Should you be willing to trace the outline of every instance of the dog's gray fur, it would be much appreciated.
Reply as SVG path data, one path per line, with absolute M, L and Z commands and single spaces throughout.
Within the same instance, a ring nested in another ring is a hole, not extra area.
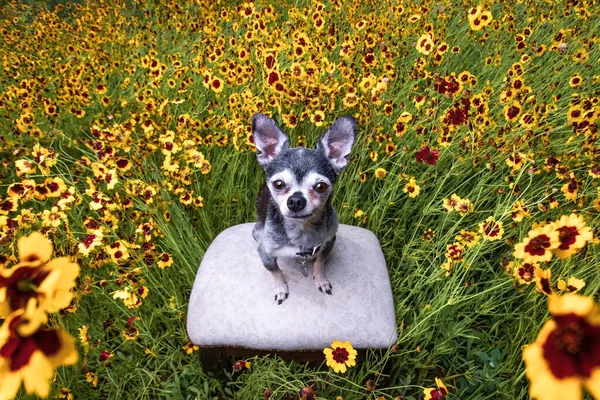
M 340 117 L 332 125 L 320 138 L 316 149 L 296 148 L 289 148 L 289 139 L 272 119 L 262 114 L 255 114 L 252 118 L 253 138 L 259 163 L 263 166 L 266 174 L 266 182 L 260 189 L 256 204 L 257 222 L 253 231 L 253 237 L 258 243 L 258 251 L 265 268 L 272 273 L 276 283 L 275 300 L 280 305 L 289 295 L 287 284 L 277 263 L 277 258 L 314 259 L 314 283 L 321 292 L 332 294 L 331 285 L 325 276 L 324 265 L 325 259 L 333 247 L 338 226 L 337 215 L 331 204 L 331 194 L 338 175 L 349 159 L 349 154 L 355 139 L 356 120 L 351 117 Z

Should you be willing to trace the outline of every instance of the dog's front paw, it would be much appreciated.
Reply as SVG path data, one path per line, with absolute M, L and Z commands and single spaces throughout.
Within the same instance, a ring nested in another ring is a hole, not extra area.
M 280 305 L 287 299 L 289 295 L 289 291 L 287 283 L 283 282 L 282 284 L 276 286 L 274 300 L 278 303 L 276 304 Z
M 330 295 L 332 295 L 332 286 L 330 283 L 326 278 L 322 278 L 318 279 L 315 276 L 314 280 L 316 288 L 321 292 Z

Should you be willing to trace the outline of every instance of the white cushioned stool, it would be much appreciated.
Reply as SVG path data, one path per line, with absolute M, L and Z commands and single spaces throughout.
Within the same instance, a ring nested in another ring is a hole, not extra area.
M 372 232 L 362 228 L 346 225 L 339 225 L 336 243 L 326 262 L 326 274 L 332 286 L 332 295 L 323 294 L 315 287 L 312 277 L 312 263 L 307 263 L 309 278 L 304 278 L 295 260 L 277 260 L 289 286 L 289 298 L 279 306 L 274 300 L 274 283 L 271 273 L 264 268 L 257 251 L 257 244 L 252 237 L 253 222 L 230 227 L 218 235 L 206 251 L 196 277 L 190 299 L 187 320 L 187 331 L 192 342 L 203 347 L 240 347 L 250 349 L 274 351 L 319 351 L 330 346 L 333 340 L 349 341 L 356 349 L 387 348 L 397 342 L 395 311 L 391 287 L 385 260 L 378 240 Z

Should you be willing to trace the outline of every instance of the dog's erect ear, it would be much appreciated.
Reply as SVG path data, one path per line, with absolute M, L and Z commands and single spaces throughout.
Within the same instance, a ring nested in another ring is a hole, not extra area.
M 253 115 L 251 119 L 253 135 L 253 140 L 257 150 L 256 152 L 259 163 L 264 166 L 268 164 L 271 161 L 283 150 L 289 147 L 289 138 L 284 134 L 275 121 L 263 114 L 259 113 Z
M 349 116 L 345 116 L 337 119 L 321 137 L 316 149 L 323 151 L 334 167 L 337 173 L 346 166 L 349 160 L 349 155 L 355 139 L 355 132 L 357 125 L 355 118 Z

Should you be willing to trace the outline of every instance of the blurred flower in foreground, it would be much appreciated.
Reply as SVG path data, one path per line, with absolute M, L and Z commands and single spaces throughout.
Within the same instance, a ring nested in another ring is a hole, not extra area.
M 41 232 L 34 232 L 27 237 L 21 237 L 18 241 L 19 263 L 10 268 L 0 268 L 0 318 L 6 318 L 0 328 L 0 400 L 13 398 L 23 382 L 26 393 L 34 393 L 42 398 L 48 396 L 55 368 L 62 365 L 72 365 L 78 360 L 74 337 L 63 331 L 44 328 L 48 312 L 56 312 L 70 305 L 73 295 L 72 290 L 79 272 L 79 265 L 69 261 L 67 257 L 60 257 L 50 260 L 53 252 L 53 245 Z
M 600 399 L 600 311 L 592 298 L 572 294 L 561 296 L 550 296 L 548 304 L 549 311 L 553 318 L 547 321 L 541 329 L 535 342 L 525 347 L 523 351 L 523 359 L 525 363 L 525 372 L 530 382 L 529 393 L 532 398 L 548 400 L 560 400 L 581 399 L 583 385 L 595 399 Z
M 325 348 L 323 351 L 326 357 L 326 364 L 336 372 L 340 373 L 345 373 L 348 367 L 356 366 L 356 361 L 357 351 L 351 346 L 350 341 L 342 342 L 338 340 L 334 340 L 331 345 L 331 348 Z
M 444 399 L 448 395 L 448 391 L 445 385 L 442 380 L 436 377 L 435 379 L 438 389 L 432 388 L 427 388 L 423 390 L 425 395 L 424 400 L 435 400 Z
M 32 322 L 25 318 L 25 311 L 19 310 L 11 314 L 5 321 L 0 330 L 0 400 L 12 399 L 15 395 L 23 382 L 26 393 L 34 393 L 40 397 L 48 396 L 50 389 L 50 383 L 54 375 L 54 368 L 63 365 L 70 365 L 75 364 L 78 358 L 74 340 L 68 333 L 57 330 L 40 328 L 40 321 Z
M 73 294 L 71 290 L 79 273 L 79 265 L 69 261 L 67 257 L 61 257 L 50 260 L 53 250 L 53 245 L 44 235 L 38 232 L 34 232 L 28 236 L 20 238 L 18 244 L 20 262 L 11 268 L 0 268 L 0 317 L 6 317 L 16 310 L 27 307 L 30 302 L 35 303 L 36 313 L 36 318 L 45 319 L 45 312 L 56 312 L 70 304 Z

